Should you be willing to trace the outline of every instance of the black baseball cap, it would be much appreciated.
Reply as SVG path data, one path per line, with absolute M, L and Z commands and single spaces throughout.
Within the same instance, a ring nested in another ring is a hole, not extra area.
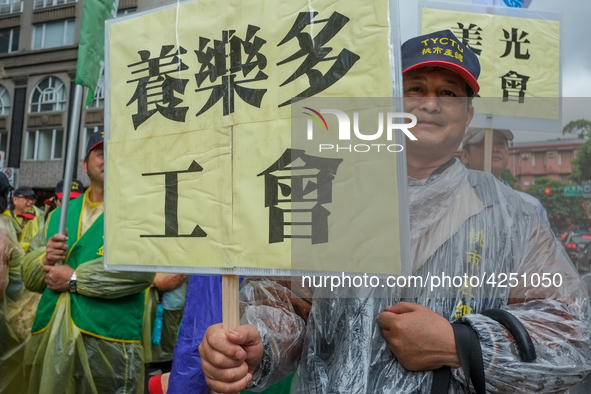
M 78 179 L 73 179 L 71 184 L 70 199 L 73 199 L 78 197 L 82 194 L 83 194 L 84 187 L 81 181 L 77 180 Z M 56 186 L 55 193 L 59 199 L 61 199 L 63 195 L 63 185 L 64 181 L 60 180 Z
M 18 196 L 28 197 L 35 196 L 35 193 L 33 189 L 29 187 L 24 186 L 18 188 L 14 191 L 13 196 L 17 197 Z
M 433 33 L 424 35 L 410 39 L 403 44 L 401 50 L 401 58 L 403 73 L 418 68 L 430 66 L 436 66 L 445 68 L 453 71 L 463 78 L 470 87 L 475 95 L 480 89 L 477 80 L 481 70 L 479 61 L 477 56 L 467 47 L 449 30 L 444 30 Z
M 91 134 L 87 144 L 86 151 L 86 157 L 88 157 L 89 153 L 96 147 L 104 142 L 104 131 L 99 131 L 92 134 Z
M 0 195 L 3 195 L 7 193 L 13 189 L 6 175 L 2 172 L 0 172 Z

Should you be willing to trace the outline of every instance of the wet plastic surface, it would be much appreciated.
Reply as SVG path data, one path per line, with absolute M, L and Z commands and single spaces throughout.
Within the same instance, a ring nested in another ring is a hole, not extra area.
M 489 174 L 467 170 L 457 162 L 441 174 L 422 180 L 409 180 L 411 231 L 413 258 L 413 275 L 440 275 L 461 276 L 465 274 L 488 278 L 494 273 L 497 284 L 485 283 L 480 287 L 440 288 L 431 291 L 429 287 L 393 288 L 386 297 L 383 289 L 358 289 L 361 298 L 342 298 L 325 288 L 316 288 L 311 312 L 307 324 L 292 308 L 288 290 L 269 280 L 248 283 L 242 290 L 242 297 L 249 302 L 242 320 L 257 327 L 266 346 L 263 361 L 249 389 L 261 390 L 298 368 L 292 389 L 299 393 L 411 393 L 430 393 L 432 377 L 431 371 L 411 372 L 402 367 L 390 350 L 376 322 L 377 316 L 389 305 L 404 301 L 425 305 L 450 321 L 467 321 L 477 333 L 481 342 L 488 392 L 501 393 L 563 392 L 582 379 L 591 368 L 590 337 L 590 311 L 586 288 L 564 251 L 548 227 L 542 222 L 536 209 Z M 510 312 L 521 321 L 529 333 L 536 348 L 537 360 L 532 363 L 521 362 L 515 343 L 506 328 L 479 313 L 491 308 L 501 308 Z M 546 273 L 561 278 L 560 286 L 545 287 L 529 279 Z M 454 368 L 450 393 L 467 393 L 461 371 Z M 513 287 L 498 282 L 500 273 L 520 277 L 521 283 Z

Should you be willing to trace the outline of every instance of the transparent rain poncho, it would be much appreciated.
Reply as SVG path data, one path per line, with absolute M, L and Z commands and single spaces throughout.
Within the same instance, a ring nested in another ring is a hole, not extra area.
M 180 274 L 169 274 L 157 273 L 152 286 L 146 292 L 146 304 L 144 313 L 143 330 L 142 334 L 143 340 L 145 363 L 151 363 L 169 361 L 173 359 L 173 350 L 177 340 L 177 336 L 183 315 L 183 312 L 187 287 L 186 275 Z M 160 344 L 154 344 L 152 339 L 158 305 L 162 305 L 163 313 L 160 330 Z M 159 298 L 159 290 L 162 295 L 161 300 Z
M 7 394 L 18 393 L 26 391 L 27 385 L 23 372 L 23 361 L 25 345 L 30 337 L 30 332 L 40 296 L 27 290 L 24 286 L 21 277 L 21 266 L 24 253 L 18 242 L 16 231 L 19 227 L 12 218 L 5 215 L 0 215 L 0 394 Z
M 437 275 L 461 276 L 465 274 L 488 278 L 494 273 L 498 285 L 486 284 L 477 288 L 440 287 L 435 289 L 416 287 L 394 288 L 385 292 L 380 288 L 349 289 L 341 294 L 328 288 L 315 288 L 312 309 L 306 322 L 294 308 L 288 289 L 271 280 L 250 281 L 241 289 L 242 323 L 255 325 L 266 345 L 263 360 L 248 389 L 260 391 L 297 369 L 291 392 L 304 393 L 427 393 L 431 391 L 432 371 L 410 372 L 400 365 L 389 348 L 377 323 L 377 317 L 389 305 L 404 301 L 425 305 L 451 322 L 466 321 L 477 333 L 481 343 L 488 393 L 505 393 L 563 392 L 583 378 L 591 369 L 590 332 L 590 308 L 585 287 L 565 252 L 534 207 L 489 174 L 467 170 L 457 161 L 442 173 L 422 180 L 409 179 L 411 242 L 414 275 L 425 277 Z M 538 357 L 534 362 L 521 362 L 515 342 L 509 332 L 497 322 L 480 313 L 490 308 L 502 308 L 518 318 L 531 336 Z M 449 393 L 469 393 L 461 369 L 453 369 Z M 531 278 L 540 278 L 559 274 L 562 282 L 560 287 L 537 285 Z M 500 273 L 518 275 L 521 285 L 501 287 L 498 282 Z M 364 292 L 357 297 L 350 297 L 354 291 Z M 524 273 L 527 284 L 523 285 Z
M 39 248 L 46 246 L 47 242 L 46 233 L 44 228 L 43 231 L 39 231 L 34 238 L 33 238 L 28 247 L 25 251 L 27 254 Z
M 36 217 L 28 221 L 26 225 L 23 228 L 20 237 L 20 243 L 23 250 L 27 251 L 31 242 L 39 232 L 43 230 L 42 216 L 36 216 Z M 39 215 L 43 215 L 42 211 Z
M 97 394 L 117 392 L 123 394 L 143 394 L 144 374 L 143 345 L 139 342 L 112 341 L 84 334 L 72 322 L 70 304 L 71 300 L 69 292 L 63 292 L 46 329 L 42 332 L 32 336 L 26 348 L 24 363 L 25 375 L 29 380 L 29 394 Z M 76 269 L 78 293 L 86 296 L 113 299 L 141 292 L 151 284 L 154 277 L 153 273 L 105 271 L 102 258 L 83 263 Z M 27 288 L 42 292 L 45 287 L 42 268 L 43 247 L 28 254 L 23 267 L 23 279 Z

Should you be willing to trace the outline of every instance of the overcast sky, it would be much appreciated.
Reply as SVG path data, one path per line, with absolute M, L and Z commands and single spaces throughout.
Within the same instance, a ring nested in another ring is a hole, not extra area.
M 562 75 L 562 97 L 575 97 L 578 99 L 566 99 L 563 103 L 563 123 L 582 118 L 591 119 L 591 48 L 589 44 L 591 37 L 591 1 L 585 0 L 533 0 L 528 10 L 557 11 L 562 12 L 562 44 L 563 44 L 561 69 Z M 419 34 L 419 0 L 400 0 L 401 36 L 403 42 Z M 517 131 L 515 140 L 519 142 L 563 138 L 562 133 L 521 132 Z M 446 2 L 463 3 L 472 3 L 472 0 L 446 0 Z

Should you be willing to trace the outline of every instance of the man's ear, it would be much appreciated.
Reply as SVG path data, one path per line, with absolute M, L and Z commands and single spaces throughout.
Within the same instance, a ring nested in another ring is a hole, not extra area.
M 470 107 L 468 109 L 468 113 L 467 122 L 465 126 L 465 130 L 468 130 L 470 124 L 472 119 L 473 119 L 474 113 L 474 108 L 471 104 Z
M 460 155 L 460 159 L 462 163 L 462 164 L 467 165 L 468 163 L 469 157 L 469 153 L 466 149 L 462 149 L 459 151 Z
M 83 168 L 85 173 L 88 173 L 87 168 L 87 161 L 85 158 L 83 161 Z

